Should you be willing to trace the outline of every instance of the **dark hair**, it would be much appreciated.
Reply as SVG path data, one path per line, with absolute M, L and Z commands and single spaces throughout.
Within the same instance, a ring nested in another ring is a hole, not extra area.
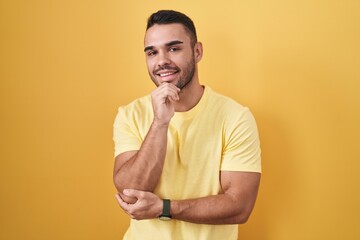
M 148 18 L 146 31 L 147 30 L 151 27 L 156 24 L 165 24 L 178 23 L 183 25 L 190 36 L 192 46 L 194 46 L 197 41 L 197 39 L 196 30 L 193 22 L 189 17 L 182 13 L 172 10 L 159 10 L 158 12 L 154 13 Z

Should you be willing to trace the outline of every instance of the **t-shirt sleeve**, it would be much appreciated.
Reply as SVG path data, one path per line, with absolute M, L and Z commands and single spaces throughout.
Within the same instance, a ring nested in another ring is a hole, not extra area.
M 242 114 L 240 114 L 237 118 L 233 119 L 229 125 L 228 129 L 225 130 L 224 137 L 225 141 L 223 151 L 221 169 L 223 171 L 233 171 L 256 172 L 261 172 L 261 153 L 258 132 L 255 120 L 253 116 L 249 110 L 246 107 Z
M 121 153 L 128 151 L 140 149 L 141 143 L 142 142 L 140 134 L 135 125 L 134 121 L 131 120 L 129 115 L 128 115 L 123 107 L 120 107 L 117 115 L 114 122 L 113 129 L 113 137 L 115 150 L 114 155 L 115 157 Z

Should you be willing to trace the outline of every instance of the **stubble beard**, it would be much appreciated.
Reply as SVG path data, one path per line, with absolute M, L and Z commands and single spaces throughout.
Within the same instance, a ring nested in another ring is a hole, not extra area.
M 188 86 L 190 86 L 194 76 L 195 72 L 195 60 L 193 57 L 190 62 L 188 64 L 184 72 L 184 77 L 180 79 L 176 85 L 181 90 Z
M 195 72 L 195 60 L 194 55 L 191 60 L 188 63 L 186 67 L 183 71 L 183 76 L 184 77 L 180 76 L 180 80 L 175 84 L 179 89 L 183 89 L 191 85 L 190 83 L 192 82 Z M 150 77 L 156 86 L 158 87 L 161 84 L 157 81 L 156 76 L 156 75 L 149 72 L 148 72 Z

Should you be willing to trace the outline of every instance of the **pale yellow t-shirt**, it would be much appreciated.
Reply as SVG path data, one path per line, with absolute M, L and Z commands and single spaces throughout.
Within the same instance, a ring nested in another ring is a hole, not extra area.
M 260 146 L 256 124 L 251 112 L 247 108 L 242 106 L 231 99 L 215 92 L 206 86 L 204 93 L 198 104 L 192 109 L 186 112 L 176 112 L 170 123 L 168 134 L 167 152 L 163 170 L 160 181 L 154 193 L 160 197 L 175 200 L 191 199 L 213 195 L 217 195 L 221 190 L 219 179 L 220 171 L 230 171 L 261 172 Z M 163 221 L 156 219 L 138 221 L 132 220 L 129 228 L 124 237 L 127 240 L 145 240 L 149 239 L 174 240 L 202 240 L 237 239 L 238 231 L 237 225 L 217 225 L 195 224 L 177 220 Z M 125 107 L 120 107 L 114 125 L 115 156 L 123 152 L 139 149 L 153 120 L 153 113 L 150 95 L 134 101 Z

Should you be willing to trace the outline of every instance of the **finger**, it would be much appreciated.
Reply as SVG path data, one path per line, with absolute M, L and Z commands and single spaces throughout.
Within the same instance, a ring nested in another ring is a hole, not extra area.
M 166 87 L 176 90 L 178 92 L 179 92 L 182 90 L 175 85 L 170 83 L 164 82 L 164 83 L 159 86 L 159 87 L 163 87 L 166 88 Z
M 172 96 L 168 96 L 168 98 L 171 102 L 175 102 L 179 101 L 179 97 L 174 96 L 176 97 Z
M 164 86 L 158 89 L 155 93 L 161 96 L 165 96 L 171 94 L 169 93 L 178 94 L 178 92 L 175 86 L 172 86 L 172 87 L 168 85 L 167 85 L 165 86 Z
M 158 87 L 157 90 L 160 91 L 167 90 L 171 90 L 175 92 L 176 93 L 178 93 L 182 90 L 177 87 L 176 86 L 176 85 L 168 83 L 164 83 Z
M 122 200 L 122 199 L 119 194 L 115 194 L 115 196 L 120 206 L 123 210 L 127 212 L 129 209 L 130 205 Z
M 180 89 L 175 86 L 175 85 L 167 83 L 163 83 L 163 84 L 158 87 L 158 88 L 153 91 L 152 96 L 158 98 L 163 99 L 169 96 L 169 95 L 176 96 L 179 94 Z
M 134 197 L 138 199 L 142 197 L 143 193 L 142 195 L 143 191 L 138 190 L 134 189 L 124 189 L 123 194 L 129 197 Z
M 169 98 L 174 101 L 178 101 L 179 99 L 179 95 L 176 89 L 167 88 L 163 89 L 160 93 L 161 94 L 163 98 Z
M 123 201 L 119 195 L 120 194 L 115 194 L 115 196 L 117 200 L 120 204 L 121 201 L 122 203 Z

